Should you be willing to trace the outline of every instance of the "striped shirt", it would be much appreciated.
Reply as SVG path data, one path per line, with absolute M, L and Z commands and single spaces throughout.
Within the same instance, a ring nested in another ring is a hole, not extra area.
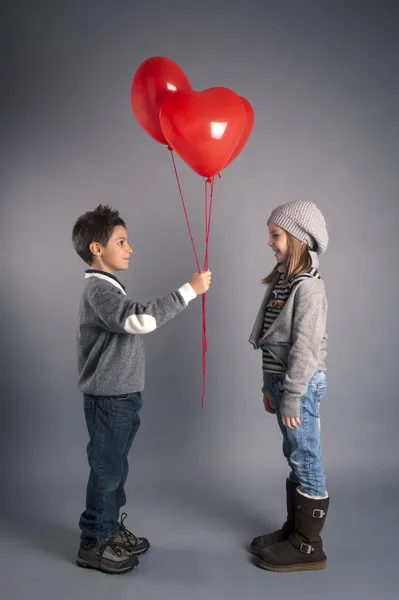
M 290 282 L 285 279 L 285 273 L 281 273 L 279 278 L 276 282 L 267 304 L 264 319 L 262 337 L 266 333 L 277 318 L 284 307 L 290 295 L 292 287 L 299 281 L 306 277 L 314 277 L 320 280 L 319 270 L 312 266 L 306 273 L 300 275 Z M 269 349 L 266 348 L 262 350 L 262 367 L 264 371 L 278 373 L 284 373 L 287 367 L 276 357 L 270 353 Z

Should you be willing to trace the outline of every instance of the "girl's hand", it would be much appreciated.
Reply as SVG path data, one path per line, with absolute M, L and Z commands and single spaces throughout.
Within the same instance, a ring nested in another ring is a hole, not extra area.
M 271 414 L 275 414 L 275 413 L 272 396 L 270 392 L 264 392 L 263 403 L 264 403 L 264 407 L 267 412 Z
M 297 427 L 301 425 L 301 423 L 300 418 L 295 418 L 283 416 L 281 416 L 283 425 L 291 429 L 295 429 Z

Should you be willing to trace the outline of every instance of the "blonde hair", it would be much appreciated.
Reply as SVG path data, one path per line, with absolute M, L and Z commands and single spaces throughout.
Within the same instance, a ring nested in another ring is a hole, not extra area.
M 309 253 L 309 247 L 307 244 L 303 243 L 297 239 L 288 232 L 284 230 L 287 236 L 287 245 L 288 253 L 286 277 L 287 281 L 291 281 L 296 277 L 306 272 L 310 269 L 312 262 Z M 278 267 L 279 269 L 279 264 L 276 265 L 269 275 L 262 280 L 262 284 L 268 284 L 273 282 L 279 274 Z

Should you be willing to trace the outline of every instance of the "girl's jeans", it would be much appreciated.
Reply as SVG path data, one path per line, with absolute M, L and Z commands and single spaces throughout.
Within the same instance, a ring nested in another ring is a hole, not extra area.
M 119 528 L 118 518 L 121 507 L 125 505 L 126 499 L 124 487 L 128 473 L 128 455 L 129 451 L 140 425 L 140 418 L 139 413 L 142 403 L 141 394 L 139 392 L 120 396 L 109 396 L 105 397 L 84 395 L 84 410 L 89 436 L 87 451 L 90 473 L 86 496 L 86 508 L 80 518 L 81 540 L 91 546 L 99 546 L 109 537 L 116 533 Z
M 317 371 L 309 382 L 307 391 L 300 401 L 300 417 L 301 425 L 292 430 L 284 426 L 281 419 L 280 405 L 284 389 L 284 374 L 271 374 L 269 381 L 269 390 L 272 396 L 277 418 L 283 437 L 283 452 L 291 470 L 290 479 L 299 483 L 300 490 L 309 496 L 326 496 L 326 482 L 322 459 L 322 446 L 320 436 L 320 403 L 326 391 L 326 375 L 324 371 Z

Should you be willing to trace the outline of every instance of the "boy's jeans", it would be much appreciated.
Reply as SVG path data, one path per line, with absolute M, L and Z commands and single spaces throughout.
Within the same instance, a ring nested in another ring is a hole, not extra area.
M 140 424 L 139 412 L 142 404 L 141 394 L 139 392 L 121 396 L 96 396 L 84 395 L 84 410 L 90 440 L 87 447 L 88 460 L 90 467 L 90 473 L 86 496 L 86 509 L 80 517 L 79 527 L 82 531 L 81 540 L 91 546 L 99 546 L 109 537 L 115 534 L 119 528 L 118 522 L 120 509 L 126 502 L 124 487 L 128 473 L 128 460 L 127 456 Z
M 283 452 L 291 469 L 290 480 L 299 482 L 301 491 L 311 496 L 326 496 L 326 483 L 322 460 L 322 446 L 320 436 L 320 402 L 326 391 L 326 375 L 324 371 L 317 371 L 309 382 L 307 391 L 300 401 L 300 417 L 301 425 L 292 430 L 284 426 L 281 419 L 280 405 L 284 388 L 284 374 L 274 374 L 270 376 L 269 385 L 279 426 L 283 435 Z

